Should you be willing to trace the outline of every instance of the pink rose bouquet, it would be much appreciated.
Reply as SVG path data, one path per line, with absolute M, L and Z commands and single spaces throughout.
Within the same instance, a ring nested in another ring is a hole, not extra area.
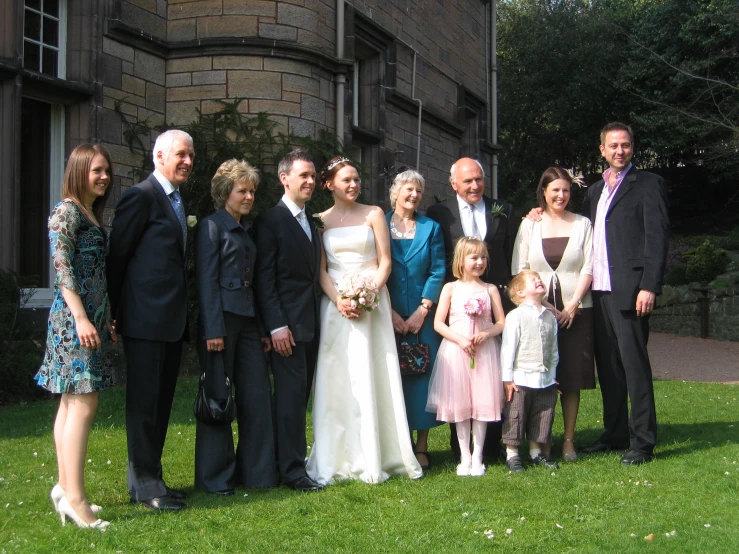
M 371 311 L 379 306 L 379 291 L 373 279 L 359 273 L 347 273 L 337 282 L 337 289 L 342 299 L 350 299 L 352 309 L 361 309 L 365 311 Z
M 474 332 L 476 320 L 476 317 L 483 314 L 485 307 L 485 301 L 481 298 L 471 297 L 465 301 L 463 307 L 466 314 L 471 317 L 471 337 L 474 336 Z M 475 369 L 475 361 L 474 357 L 470 357 L 470 368 Z

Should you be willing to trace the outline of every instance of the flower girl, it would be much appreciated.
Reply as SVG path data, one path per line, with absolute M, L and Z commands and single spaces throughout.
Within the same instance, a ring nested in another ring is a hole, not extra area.
M 482 460 L 487 421 L 500 421 L 503 402 L 503 390 L 499 361 L 500 351 L 497 337 L 503 332 L 505 318 L 497 286 L 485 284 L 481 279 L 487 266 L 487 249 L 484 241 L 471 237 L 463 237 L 456 243 L 452 267 L 457 281 L 445 285 L 442 291 L 433 326 L 444 339 L 440 346 L 432 373 L 426 410 L 436 414 L 437 420 L 455 423 L 461 454 L 461 462 L 457 467 L 457 476 L 482 476 L 486 472 Z M 473 435 L 474 451 L 470 453 L 470 431 Z

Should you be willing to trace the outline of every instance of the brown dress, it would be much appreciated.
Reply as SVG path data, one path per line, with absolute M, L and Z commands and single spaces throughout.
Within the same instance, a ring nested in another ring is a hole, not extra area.
M 556 373 L 559 391 L 566 392 L 595 388 L 594 364 L 593 313 L 593 308 L 580 308 L 569 329 L 560 327 L 558 333 L 559 362 Z M 542 245 L 543 253 L 550 267 L 557 270 L 570 237 L 554 237 L 552 238 L 542 238 Z M 564 308 L 559 282 L 555 274 L 551 282 L 548 301 L 559 310 Z

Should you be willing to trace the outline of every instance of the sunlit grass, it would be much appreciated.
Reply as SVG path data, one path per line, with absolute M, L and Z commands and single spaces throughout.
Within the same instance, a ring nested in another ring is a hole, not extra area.
M 228 499 L 193 492 L 194 424 L 190 413 L 197 383 L 191 377 L 180 381 L 164 458 L 165 477 L 169 485 L 190 490 L 189 509 L 179 514 L 156 514 L 144 508 L 129 505 L 126 487 L 126 441 L 123 416 L 124 391 L 121 387 L 103 394 L 90 443 L 86 476 L 89 498 L 106 507 L 102 515 L 113 523 L 105 534 L 61 526 L 47 494 L 57 479 L 51 428 L 57 402 L 49 401 L 0 408 L 0 552 L 443 552 L 472 552 L 498 550 L 513 552 L 642 552 L 731 552 L 739 542 L 739 518 L 737 511 L 739 464 L 739 390 L 736 386 L 665 381 L 655 382 L 661 436 L 656 461 L 639 467 L 620 467 L 618 454 L 587 456 L 554 472 L 538 467 L 512 477 L 502 465 L 492 465 L 483 478 L 457 478 L 448 448 L 448 428 L 432 429 L 430 440 L 433 469 L 419 482 L 396 478 L 376 487 L 355 482 L 330 487 L 322 493 L 301 494 L 283 487 L 266 491 L 240 490 Z M 580 445 L 596 439 L 600 428 L 600 392 L 588 390 L 583 396 L 577 441 Z M 555 427 L 555 437 L 561 436 L 561 417 Z

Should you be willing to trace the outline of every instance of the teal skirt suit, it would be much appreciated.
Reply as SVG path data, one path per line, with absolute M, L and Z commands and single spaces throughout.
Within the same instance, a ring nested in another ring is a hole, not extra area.
M 416 231 L 413 239 L 391 239 L 392 270 L 387 285 L 391 300 L 391 308 L 406 320 L 419 306 L 423 298 L 433 301 L 434 305 L 427 315 L 417 337 L 411 333 L 401 337 L 401 341 L 412 344 L 417 342 L 429 344 L 432 368 L 441 339 L 434 329 L 434 319 L 436 308 L 444 282 L 446 269 L 445 250 L 440 224 L 416 212 Z M 423 430 L 440 425 L 433 415 L 425 410 L 431 371 L 424 375 L 403 375 L 402 380 L 409 430 Z M 386 216 L 388 227 L 394 211 L 390 211 Z

